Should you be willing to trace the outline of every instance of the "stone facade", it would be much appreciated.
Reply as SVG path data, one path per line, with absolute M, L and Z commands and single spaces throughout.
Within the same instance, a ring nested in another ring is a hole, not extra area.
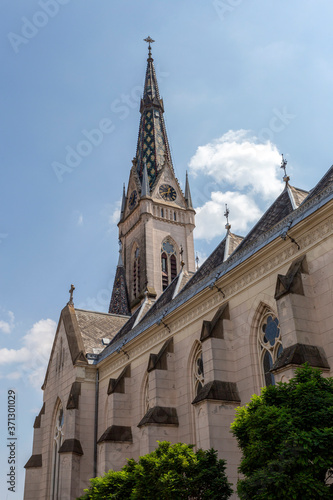
M 237 406 L 246 404 L 267 383 L 291 379 L 296 367 L 307 361 L 331 377 L 333 361 L 332 320 L 333 266 L 333 167 L 309 194 L 290 187 L 287 180 L 285 190 L 244 240 L 232 234 L 229 227 L 221 244 L 194 275 L 193 227 L 194 211 L 182 194 L 175 177 L 163 178 L 165 168 L 171 177 L 171 167 L 168 161 L 149 193 L 136 200 L 131 211 L 128 206 L 133 187 L 128 190 L 119 227 L 122 241 L 122 257 L 132 305 L 132 315 L 104 314 L 79 310 L 69 303 L 62 311 L 44 383 L 44 404 L 35 422 L 32 456 L 26 465 L 25 500 L 72 499 L 80 495 L 92 476 L 123 467 L 127 457 L 136 458 L 153 450 L 157 440 L 192 443 L 197 447 L 217 449 L 220 457 L 226 459 L 228 479 L 236 486 L 240 453 L 229 429 Z M 177 276 L 163 292 L 161 272 L 161 243 L 166 236 L 177 244 Z M 138 243 L 144 258 L 140 279 L 146 279 L 139 285 L 146 293 L 134 304 L 131 268 L 133 243 Z M 175 187 L 180 204 L 158 198 L 159 186 L 167 183 Z M 179 266 L 179 246 L 184 248 L 183 258 L 187 265 Z M 132 169 L 129 183 L 134 182 Z

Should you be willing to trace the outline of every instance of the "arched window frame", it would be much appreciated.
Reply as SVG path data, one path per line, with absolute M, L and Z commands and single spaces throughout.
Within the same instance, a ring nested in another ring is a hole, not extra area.
M 161 262 L 162 284 L 162 290 L 164 291 L 177 275 L 178 274 L 177 255 L 177 246 L 173 240 L 169 238 L 164 239 L 161 245 Z
M 60 456 L 59 451 L 64 439 L 64 411 L 61 402 L 59 402 L 56 413 L 53 430 L 52 456 L 51 483 L 50 500 L 61 500 L 60 483 Z
M 267 307 L 265 307 L 259 322 L 257 334 L 257 344 L 262 386 L 275 385 L 275 376 L 269 371 L 283 350 L 279 320 L 273 311 Z
M 203 359 L 202 346 L 198 344 L 194 353 L 192 365 L 192 381 L 193 393 L 193 397 L 196 397 L 201 389 L 204 385 L 204 368 Z

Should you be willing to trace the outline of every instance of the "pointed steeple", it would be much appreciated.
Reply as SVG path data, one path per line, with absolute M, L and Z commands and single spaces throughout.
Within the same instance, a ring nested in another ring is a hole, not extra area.
M 141 198 L 145 196 L 149 196 L 150 194 L 150 190 L 148 176 L 146 160 L 144 158 L 144 166 L 142 179 Z
M 122 259 L 122 250 L 120 245 L 119 253 L 119 257 L 113 288 L 109 309 L 109 313 L 114 314 L 127 316 L 131 315 L 129 304 L 128 294 L 126 282 L 125 270 Z
M 187 208 L 193 208 L 191 196 L 189 184 L 188 178 L 188 174 L 186 170 L 186 175 L 185 192 L 185 199 L 187 206 Z
M 121 207 L 120 220 L 122 220 L 124 215 L 125 208 L 126 202 L 125 183 L 124 182 L 123 187 L 123 191 Z
M 163 101 L 160 97 L 159 91 L 151 50 L 152 39 L 149 36 L 146 40 L 149 44 L 149 49 L 143 95 L 141 101 L 140 110 L 141 116 L 139 130 L 136 157 L 137 163 L 137 172 L 142 183 L 144 164 L 144 160 L 146 160 L 148 177 L 150 189 L 153 187 L 159 171 L 166 160 L 171 163 L 171 157 L 163 115 L 164 111 Z

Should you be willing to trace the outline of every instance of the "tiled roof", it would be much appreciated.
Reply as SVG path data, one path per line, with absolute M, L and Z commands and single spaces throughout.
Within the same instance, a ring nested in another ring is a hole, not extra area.
M 332 165 L 325 175 L 322 178 L 317 184 L 309 193 L 307 197 L 305 198 L 304 202 L 305 202 L 313 198 L 327 187 L 328 185 L 333 183 L 333 165 Z
M 125 269 L 121 262 L 117 267 L 116 272 L 112 293 L 109 309 L 109 313 L 119 315 L 129 316 L 131 315 L 130 311 L 128 295 L 126 282 Z
M 225 251 L 225 247 L 226 237 L 222 241 L 215 249 L 212 253 L 204 262 L 193 276 L 187 283 L 184 288 L 186 290 L 193 286 L 194 284 L 199 282 L 203 277 L 207 275 L 219 264 L 223 262 L 224 255 Z
M 117 334 L 116 334 L 112 340 L 113 341 L 118 340 L 121 338 L 125 337 L 128 332 L 132 329 L 139 314 L 142 306 L 138 307 L 134 313 L 120 329 Z
M 236 251 L 238 251 L 246 246 L 252 242 L 267 231 L 293 211 L 293 209 L 287 188 L 283 190 L 283 191 L 274 202 L 263 215 L 256 225 L 252 229 L 240 244 Z
M 129 317 L 97 312 L 87 311 L 79 309 L 74 309 L 82 337 L 86 352 L 93 352 L 93 349 L 99 348 L 103 348 L 102 338 L 107 338 L 112 339 L 122 326 L 128 321 Z

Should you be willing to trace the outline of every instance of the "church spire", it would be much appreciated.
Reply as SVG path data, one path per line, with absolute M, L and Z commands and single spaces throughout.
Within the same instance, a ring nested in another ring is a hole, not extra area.
M 151 44 L 154 40 L 148 37 L 144 40 L 149 43 L 147 64 L 143 96 L 141 100 L 140 109 L 141 114 L 138 138 L 136 157 L 137 172 L 142 184 L 144 164 L 146 160 L 148 177 L 150 189 L 154 186 L 157 176 L 165 161 L 171 163 L 171 155 L 163 116 L 164 110 L 163 101 L 160 97 L 153 59 L 151 53 Z
M 186 170 L 186 175 L 185 192 L 185 199 L 187 206 L 187 208 L 193 208 L 191 196 L 189 184 L 188 178 L 188 174 Z
M 123 185 L 123 189 L 122 200 L 121 207 L 120 220 L 124 219 L 123 218 L 126 204 L 126 199 L 125 186 L 125 182 Z
M 120 243 L 119 253 L 119 257 L 113 288 L 109 309 L 109 313 L 114 314 L 127 316 L 131 315 L 129 304 L 128 292 L 127 290 L 125 270 L 122 259 L 122 248 Z

